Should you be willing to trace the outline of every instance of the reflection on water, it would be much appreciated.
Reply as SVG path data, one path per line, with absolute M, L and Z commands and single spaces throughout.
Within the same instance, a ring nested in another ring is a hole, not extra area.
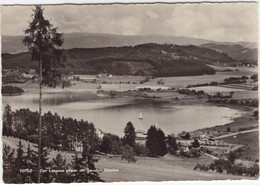
M 105 98 L 101 96 L 97 96 L 96 94 L 92 93 L 84 94 L 86 93 L 75 93 L 71 92 L 73 93 L 66 93 L 60 94 L 54 93 L 44 94 L 42 102 L 47 105 L 61 105 L 65 103 L 80 102 L 86 101 L 89 100 L 101 100 Z M 33 103 L 38 103 L 38 95 L 36 95 L 33 99 Z
M 190 131 L 201 128 L 224 124 L 230 122 L 232 118 L 239 116 L 238 111 L 230 108 L 213 106 L 178 106 L 166 102 L 143 99 L 134 99 L 129 97 L 117 98 L 102 97 L 92 93 L 77 93 L 68 94 L 43 94 L 43 112 L 47 112 L 49 111 L 56 112 L 61 116 L 70 117 L 87 120 L 94 123 L 96 127 L 106 132 L 110 132 L 122 136 L 126 124 L 129 120 L 133 123 L 137 130 L 147 130 L 150 126 L 156 124 L 167 134 L 173 133 L 176 134 L 184 130 L 186 131 Z M 13 110 L 21 108 L 28 108 L 34 111 L 38 110 L 38 94 L 24 94 L 20 96 L 3 97 L 3 107 L 7 104 L 11 105 L 12 109 Z M 140 111 L 144 119 L 140 121 L 139 117 Z

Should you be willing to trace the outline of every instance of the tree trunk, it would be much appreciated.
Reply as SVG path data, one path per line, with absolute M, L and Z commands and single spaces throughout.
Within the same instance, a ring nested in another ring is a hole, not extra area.
M 41 148 L 41 135 L 42 119 L 41 115 L 42 109 L 42 56 L 41 54 L 39 64 L 40 69 L 40 73 L 39 90 L 39 117 L 38 134 L 38 183 L 42 182 L 41 181 L 41 176 L 40 172 L 41 168 L 41 157 L 42 153 Z

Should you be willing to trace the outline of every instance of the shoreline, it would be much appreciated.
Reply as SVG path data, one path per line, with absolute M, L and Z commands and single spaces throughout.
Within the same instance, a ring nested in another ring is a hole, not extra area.
M 207 97 L 203 96 L 199 97 L 197 96 L 183 95 L 173 90 L 151 91 L 141 91 L 130 89 L 127 91 L 118 91 L 106 89 L 101 89 L 102 93 L 98 93 L 99 89 L 95 88 L 99 85 L 97 84 L 88 84 L 80 82 L 72 85 L 72 86 L 63 88 L 59 87 L 55 88 L 45 87 L 43 89 L 43 94 L 58 94 L 87 93 L 94 93 L 100 96 L 105 96 L 113 98 L 127 97 L 134 98 L 148 99 L 156 101 L 161 101 L 168 102 L 174 105 L 189 105 L 212 106 L 225 107 L 237 110 L 240 112 L 242 112 L 240 116 L 232 119 L 233 120 L 223 125 L 216 125 L 212 127 L 208 127 L 190 131 L 191 133 L 202 132 L 207 132 L 212 129 L 213 131 L 217 128 L 222 130 L 227 128 L 229 126 L 233 127 L 237 127 L 241 126 L 241 122 L 244 121 L 248 122 L 251 116 L 255 108 L 242 105 L 221 104 L 207 101 Z M 29 94 L 39 94 L 38 84 L 34 83 L 29 83 L 25 84 L 24 93 L 18 95 Z M 254 128 L 258 127 L 257 120 L 255 120 L 253 124 L 249 125 L 249 127 L 254 127 Z M 111 90 L 117 94 L 115 96 L 111 96 L 109 93 Z M 90 86 L 92 88 L 86 88 L 86 86 Z M 17 96 L 15 95 L 9 95 L 12 96 Z
M 75 95 L 82 93 L 89 94 L 95 94 L 98 96 L 105 96 L 112 101 L 121 98 L 121 99 L 128 98 L 135 99 L 138 103 L 138 99 L 141 101 L 145 100 L 149 101 L 153 101 L 164 102 L 172 106 L 184 106 L 184 110 L 186 106 L 203 106 L 201 107 L 213 106 L 223 108 L 229 108 L 235 110 L 240 115 L 233 114 L 225 115 L 223 112 L 221 119 L 219 116 L 219 121 L 213 122 L 210 124 L 211 117 L 208 117 L 208 120 L 203 120 L 209 122 L 205 125 L 199 123 L 199 121 L 197 125 L 189 126 L 182 130 L 189 132 L 192 138 L 197 138 L 203 135 L 207 136 L 209 138 L 216 138 L 223 135 L 227 135 L 231 134 L 232 138 L 235 133 L 240 134 L 240 131 L 250 130 L 258 128 L 258 119 L 253 117 L 254 111 L 259 108 L 253 107 L 249 107 L 248 105 L 234 104 L 224 104 L 212 102 L 208 102 L 208 97 L 205 95 L 191 95 L 181 94 L 177 91 L 172 89 L 171 90 L 149 91 L 127 90 L 129 91 L 117 91 L 109 89 L 103 90 L 102 88 L 103 93 L 98 93 L 99 89 L 91 88 L 93 89 L 84 89 L 84 85 L 80 89 L 73 86 L 63 89 L 59 87 L 57 88 L 51 88 L 45 87 L 43 91 L 43 96 L 49 94 L 70 94 L 75 93 Z M 27 87 L 24 94 L 31 94 L 38 95 L 38 86 L 30 86 L 29 88 Z M 109 131 L 103 130 L 107 133 L 113 133 L 121 137 L 115 128 L 113 131 Z M 250 156 L 255 155 L 258 153 L 253 151 L 251 155 L 245 154 L 245 156 Z M 97 129 L 102 127 L 94 122 Z M 116 93 L 115 96 L 111 96 L 110 92 Z M 250 146 L 252 151 L 254 148 L 249 143 Z M 167 129 L 164 134 L 169 134 Z M 222 116 L 225 120 L 221 122 Z M 227 131 L 229 127 L 231 131 Z M 248 150 L 243 148 L 244 151 Z M 73 117 L 72 115 L 67 117 Z

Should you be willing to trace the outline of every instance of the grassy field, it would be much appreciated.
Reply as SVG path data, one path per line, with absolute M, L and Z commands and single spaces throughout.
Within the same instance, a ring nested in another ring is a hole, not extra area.
M 106 75 L 99 76 L 93 75 L 78 75 L 82 80 L 89 81 L 96 79 L 98 83 L 88 83 L 76 81 L 72 81 L 73 86 L 62 89 L 61 87 L 54 88 L 50 88 L 44 87 L 42 92 L 52 93 L 56 92 L 77 91 L 96 91 L 100 83 L 103 90 L 135 90 L 135 87 L 140 85 L 149 86 L 149 85 L 153 86 L 157 86 L 157 82 L 162 79 L 165 84 L 160 86 L 165 87 L 183 88 L 188 85 L 193 84 L 209 83 L 213 81 L 219 82 L 223 82 L 224 79 L 233 76 L 240 76 L 244 75 L 249 76 L 253 74 L 257 73 L 257 69 L 253 68 L 235 67 L 237 68 L 227 67 L 216 67 L 220 70 L 225 70 L 229 68 L 233 70 L 229 72 L 218 72 L 214 75 L 187 76 L 175 77 L 167 77 L 150 79 L 150 81 L 143 84 L 139 83 L 147 77 L 143 76 L 114 76 L 110 77 Z M 27 92 L 34 93 L 38 93 L 38 83 L 31 83 L 30 81 L 23 84 L 12 84 L 22 88 Z M 239 69 L 239 72 L 234 70 Z M 107 84 L 103 84 L 104 81 Z
M 157 158 L 141 157 L 137 158 L 137 163 L 129 163 L 125 161 L 121 161 L 120 158 L 102 158 L 98 161 L 97 166 L 99 168 L 115 169 L 118 171 L 110 172 L 104 172 L 100 174 L 101 178 L 107 182 L 133 181 L 168 181 L 191 180 L 225 180 L 230 179 L 234 180 L 247 179 L 248 177 L 230 175 L 222 174 L 211 172 L 202 172 L 193 170 L 194 166 L 198 163 L 204 164 L 208 164 L 212 159 L 206 156 L 203 156 L 199 158 L 185 158 L 170 156 L 167 155 L 162 158 Z M 253 177 L 248 179 L 254 179 Z
M 220 139 L 222 140 L 229 143 L 236 144 L 244 145 L 245 146 L 241 148 L 241 159 L 249 160 L 256 161 L 254 160 L 259 160 L 259 132 L 255 131 L 256 132 L 245 133 L 241 133 L 236 135 L 236 138 L 233 137 L 233 136 Z
M 167 155 L 161 158 L 141 157 L 136 157 L 137 161 L 136 163 L 129 163 L 125 160 L 121 160 L 120 157 L 114 157 L 110 158 L 102 156 L 100 158 L 96 165 L 97 169 L 106 169 L 99 176 L 106 182 L 134 181 L 168 181 L 191 180 L 225 180 L 230 179 L 234 180 L 247 179 L 251 179 L 255 180 L 255 178 L 222 174 L 211 172 L 202 172 L 193 170 L 196 164 L 208 164 L 212 162 L 212 160 L 210 157 L 203 155 L 198 158 L 186 158 Z M 13 139 L 5 137 L 3 139 L 3 143 L 7 145 L 11 146 L 11 148 L 17 149 L 18 139 Z M 65 157 L 67 162 L 71 161 L 71 154 L 66 155 L 63 151 L 62 153 L 63 157 Z M 57 153 L 52 150 L 49 157 L 52 158 L 56 157 Z M 25 148 L 23 148 L 25 152 L 28 142 L 23 141 L 22 144 Z M 33 149 L 35 147 L 31 146 Z

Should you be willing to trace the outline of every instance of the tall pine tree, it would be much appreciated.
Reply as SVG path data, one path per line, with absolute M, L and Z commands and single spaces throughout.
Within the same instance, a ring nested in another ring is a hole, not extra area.
M 156 126 L 152 125 L 148 130 L 146 140 L 146 146 L 149 151 L 149 155 L 155 157 L 157 157 L 165 155 L 167 153 L 165 137 L 164 133 L 161 129 L 157 129 Z
M 13 118 L 10 105 L 6 105 L 4 109 L 3 120 L 2 119 L 3 123 L 3 130 L 2 132 L 4 133 L 1 133 L 5 136 L 11 136 L 13 134 L 12 127 L 13 122 Z
M 17 182 L 16 181 L 17 175 L 13 170 L 15 167 L 15 160 L 14 156 L 15 150 L 10 147 L 11 146 L 4 145 L 3 150 L 3 180 L 4 182 L 9 184 Z
M 128 122 L 124 130 L 125 136 L 124 134 L 123 141 L 124 145 L 128 144 L 130 147 L 134 147 L 135 143 L 136 136 L 135 129 L 135 128 L 131 122 Z
M 168 135 L 167 140 L 167 144 L 168 148 L 167 148 L 169 153 L 172 155 L 176 154 L 176 152 L 178 149 L 178 144 L 177 144 L 175 136 L 172 134 L 173 135 Z
M 63 62 L 62 50 L 58 48 L 63 44 L 64 40 L 62 34 L 57 32 L 57 28 L 53 28 L 52 24 L 44 18 L 43 13 L 43 9 L 41 6 L 37 6 L 34 8 L 32 18 L 34 19 L 29 23 L 29 27 L 24 31 L 27 36 L 23 39 L 23 43 L 28 47 L 31 54 L 32 60 L 39 61 L 39 74 L 40 78 L 39 85 L 39 119 L 38 132 L 39 136 L 38 145 L 38 183 L 42 182 L 40 181 L 41 158 L 42 153 L 41 148 L 41 130 L 42 120 L 41 116 L 42 110 L 41 106 L 42 102 L 42 83 L 51 86 L 55 86 L 60 75 L 57 71 L 57 69 Z

